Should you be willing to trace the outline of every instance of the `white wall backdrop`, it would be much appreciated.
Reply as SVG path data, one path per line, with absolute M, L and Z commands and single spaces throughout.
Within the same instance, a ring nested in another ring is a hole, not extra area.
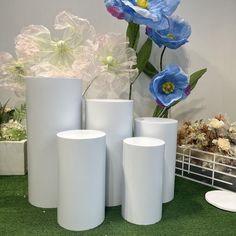
M 207 66 L 208 70 L 206 75 L 201 81 L 188 99 L 177 106 L 172 111 L 172 116 L 181 119 L 193 119 L 206 118 L 219 112 L 226 113 L 230 116 L 232 120 L 236 120 L 236 109 L 234 103 L 236 99 L 236 78 L 234 70 L 236 67 L 236 61 L 235 57 L 236 53 L 235 41 L 236 35 L 236 0 L 182 0 L 181 4 L 177 10 L 177 14 L 185 18 L 192 26 L 192 35 L 189 43 L 182 48 L 177 50 L 168 50 L 165 57 L 165 63 L 179 63 L 185 71 L 190 73 Z M 19 33 L 21 28 L 30 24 L 42 24 L 50 28 L 52 27 L 55 15 L 62 10 L 67 10 L 76 15 L 89 19 L 91 23 L 95 26 L 98 32 L 103 33 L 110 31 L 115 32 L 125 32 L 126 22 L 117 20 L 107 13 L 102 0 L 37 0 L 0 0 L 0 51 L 14 52 L 14 37 Z M 136 110 L 139 115 L 151 115 L 153 105 L 153 101 L 149 100 L 147 88 L 149 80 L 143 76 L 137 83 L 134 88 L 136 92 L 134 94 Z M 11 103 L 18 103 L 12 92 L 0 89 L 0 101 L 3 102 L 12 96 Z M 155 53 L 152 57 L 153 62 L 158 64 L 159 59 Z

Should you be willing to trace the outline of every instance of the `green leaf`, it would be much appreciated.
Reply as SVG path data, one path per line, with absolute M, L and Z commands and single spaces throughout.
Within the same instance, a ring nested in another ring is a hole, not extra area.
M 147 39 L 146 41 L 141 48 L 137 55 L 137 67 L 139 70 L 139 72 L 143 72 L 145 67 L 146 67 L 147 63 L 149 60 L 152 50 L 152 41 L 151 39 Z
M 199 79 L 207 72 L 207 68 L 203 69 L 202 69 L 198 71 L 197 71 L 190 76 L 190 86 L 191 90 L 193 90 L 197 84 Z
M 129 40 L 129 47 L 134 48 L 136 50 L 138 45 L 140 34 L 140 26 L 134 23 L 130 22 L 128 25 L 126 34 Z
M 146 64 L 146 65 L 143 71 L 145 74 L 151 78 L 154 78 L 152 77 L 159 73 L 157 69 L 148 61 Z

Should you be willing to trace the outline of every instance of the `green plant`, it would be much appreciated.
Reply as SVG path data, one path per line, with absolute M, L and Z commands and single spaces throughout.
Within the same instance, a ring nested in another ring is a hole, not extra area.
M 6 123 L 10 121 L 12 118 L 13 120 L 15 110 L 10 108 L 7 108 L 7 103 L 8 105 L 9 100 L 4 104 L 0 103 L 0 125 L 4 123 Z
M 26 104 L 20 104 L 22 105 L 18 108 L 16 108 L 14 109 L 13 120 L 18 121 L 20 124 L 26 117 Z
M 24 126 L 18 122 L 16 121 L 11 120 L 7 123 L 1 124 L 0 130 L 1 128 L 0 139 L 2 141 L 20 141 L 26 139 L 27 135 L 26 134 L 26 130 Z
M 25 104 L 20 106 L 19 108 L 7 108 L 7 106 L 9 99 L 3 106 L 0 102 L 0 141 L 20 141 L 26 139 L 26 130 L 25 126 L 21 124 L 24 119 L 25 119 L 26 113 L 26 108 Z

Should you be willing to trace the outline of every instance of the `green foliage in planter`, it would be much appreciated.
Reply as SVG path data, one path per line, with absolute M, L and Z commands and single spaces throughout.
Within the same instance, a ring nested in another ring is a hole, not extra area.
M 9 122 L 1 125 L 1 129 L 0 140 L 3 141 L 20 141 L 26 139 L 27 135 L 26 134 L 26 130 L 24 126 L 18 122 L 16 121 L 10 120 Z
M 26 116 L 26 106 L 27 105 L 23 104 L 19 107 L 21 108 L 16 108 L 14 109 L 13 120 L 20 122 L 20 123 L 23 122 Z
M 13 109 L 7 108 L 7 103 L 8 105 L 9 100 L 4 104 L 0 103 L 0 125 L 4 123 L 6 123 L 10 121 L 12 118 L 13 120 L 15 110 Z
M 27 138 L 26 131 L 26 129 L 24 125 L 22 125 L 22 120 L 23 122 L 26 116 L 26 107 L 25 105 L 21 105 L 21 107 L 12 109 L 13 108 L 7 108 L 8 100 L 3 106 L 0 102 L 0 141 L 19 141 L 23 140 Z

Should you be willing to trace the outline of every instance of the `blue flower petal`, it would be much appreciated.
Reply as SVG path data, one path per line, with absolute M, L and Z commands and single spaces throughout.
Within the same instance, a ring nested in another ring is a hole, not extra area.
M 191 28 L 189 24 L 187 23 L 181 18 L 177 16 L 174 16 L 169 18 L 169 26 L 167 29 L 161 30 L 156 30 L 153 28 L 147 27 L 146 30 L 146 34 L 160 47 L 165 46 L 171 49 L 176 49 L 188 42 L 188 38 L 190 37 L 191 33 Z
M 132 0 L 106 0 L 104 1 L 108 11 L 115 17 L 119 19 L 124 19 L 129 22 L 133 22 L 141 25 L 145 25 L 152 28 L 156 30 L 163 30 L 169 28 L 169 22 L 168 17 L 171 16 L 176 9 L 179 4 L 180 0 L 148 0 L 148 7 L 144 8 L 138 6 L 136 1 Z
M 161 105 L 165 107 L 169 107 L 170 106 L 175 102 L 181 100 L 185 98 L 189 95 L 190 90 L 189 89 L 189 84 L 188 77 L 178 65 L 174 64 L 170 64 L 162 71 L 158 74 L 154 76 L 149 86 L 149 89 L 151 94 L 155 101 L 156 101 Z M 174 85 L 174 89 L 173 91 L 169 93 L 165 93 L 163 90 L 163 86 L 166 82 L 170 82 Z

